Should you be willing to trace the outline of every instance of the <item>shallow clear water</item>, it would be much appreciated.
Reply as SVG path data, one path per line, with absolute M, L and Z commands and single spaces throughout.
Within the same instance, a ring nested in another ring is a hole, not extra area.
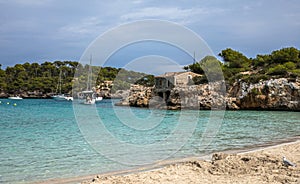
M 71 102 L 58 102 L 51 100 L 37 99 L 33 100 L 29 99 L 14 102 L 6 99 L 1 99 L 0 110 L 1 115 L 0 124 L 0 183 L 27 183 L 54 178 L 64 178 L 98 173 L 129 168 L 115 161 L 118 156 L 125 154 L 122 146 L 118 151 L 115 145 L 110 145 L 109 136 L 98 135 L 103 138 L 99 149 L 90 145 L 83 129 L 79 129 Z M 95 107 L 82 106 L 86 111 L 86 122 L 95 122 L 100 118 L 107 131 L 117 139 L 130 145 L 145 145 L 158 143 L 159 147 L 149 152 L 144 152 L 142 156 L 136 159 L 140 159 L 161 158 L 158 156 L 166 154 L 166 158 L 170 158 L 170 153 L 174 153 L 171 158 L 190 156 L 197 156 L 206 153 L 231 149 L 240 149 L 250 146 L 270 143 L 300 135 L 300 112 L 262 111 L 226 111 L 223 121 L 216 133 L 212 135 L 214 139 L 208 144 L 204 144 L 202 137 L 209 124 L 210 111 L 170 111 L 120 107 L 114 107 L 110 100 L 104 100 Z M 184 140 L 192 128 L 192 133 L 183 146 L 175 147 L 169 146 Z M 114 154 L 102 156 L 95 150 L 105 149 L 101 151 Z M 88 113 L 96 109 L 97 117 L 89 116 Z M 177 134 L 174 138 L 168 140 L 168 135 Z M 90 129 L 91 133 L 95 133 L 96 129 Z M 14 107 L 13 103 L 18 103 Z M 178 127 L 182 130 L 177 131 Z

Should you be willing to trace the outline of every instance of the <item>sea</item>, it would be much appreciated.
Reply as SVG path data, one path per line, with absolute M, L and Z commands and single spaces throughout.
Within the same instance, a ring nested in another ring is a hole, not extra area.
M 0 99 L 0 183 L 31 183 L 56 179 L 70 178 L 136 168 L 164 160 L 203 156 L 215 152 L 231 150 L 241 150 L 275 144 L 292 140 L 300 136 L 300 113 L 284 111 L 247 111 L 171 110 L 162 110 L 143 108 L 121 107 L 113 105 L 119 100 L 112 100 L 106 99 L 94 105 L 85 105 L 74 102 L 57 101 L 50 99 L 24 99 L 20 101 L 15 101 L 7 99 Z

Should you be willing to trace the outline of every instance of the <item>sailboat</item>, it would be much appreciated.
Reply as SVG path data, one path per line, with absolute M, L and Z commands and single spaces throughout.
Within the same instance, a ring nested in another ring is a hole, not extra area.
M 81 103 L 89 105 L 94 104 L 97 102 L 102 100 L 102 97 L 98 97 L 96 93 L 95 94 L 93 90 L 91 90 L 92 73 L 92 56 L 90 59 L 89 72 L 87 78 L 87 87 L 85 91 L 81 91 L 78 95 L 78 98 L 81 99 Z
M 61 76 L 62 73 L 60 69 L 59 80 L 58 85 L 57 85 L 56 94 L 50 97 L 53 99 L 59 101 L 73 101 L 73 97 L 71 95 L 67 94 L 62 94 L 61 91 L 61 87 L 62 83 Z M 57 93 L 58 89 L 59 91 L 59 93 Z

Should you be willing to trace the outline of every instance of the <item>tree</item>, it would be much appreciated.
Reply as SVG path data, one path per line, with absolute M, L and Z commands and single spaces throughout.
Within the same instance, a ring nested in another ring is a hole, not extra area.
M 42 74 L 44 77 L 48 77 L 57 76 L 59 73 L 56 67 L 53 63 L 49 62 L 45 62 L 41 64 L 41 70 Z
M 40 65 L 37 63 L 33 63 L 31 64 L 30 75 L 32 77 L 36 77 L 41 76 L 40 71 Z
M 54 64 L 57 68 L 60 68 L 61 66 L 65 65 L 65 63 L 60 61 L 55 61 Z
M 195 84 L 199 84 L 215 81 L 224 80 L 223 76 L 222 67 L 223 64 L 219 61 L 213 56 L 205 56 L 200 62 L 196 62 L 190 65 L 184 67 L 185 70 L 189 70 L 189 71 L 203 75 L 204 76 L 195 77 L 193 80 Z
M 268 72 L 269 75 L 286 75 L 287 73 L 287 68 L 284 66 L 280 64 L 278 65 L 276 65 L 276 66 L 269 69 Z
M 274 63 L 282 64 L 287 62 L 300 63 L 300 51 L 293 47 L 289 47 L 287 48 L 283 48 L 279 50 L 273 51 L 271 54 L 271 62 Z
M 208 80 L 208 81 L 212 82 L 217 81 L 224 80 L 222 69 L 222 63 L 215 58 L 216 57 L 211 56 L 207 56 L 200 61 L 200 65 L 206 76 Z
M 5 71 L 1 69 L 1 63 L 0 66 L 0 92 L 3 91 L 5 91 L 7 86 L 5 80 L 6 82 L 6 75 Z
M 136 81 L 135 84 L 137 84 L 150 87 L 154 85 L 155 81 L 155 77 L 152 75 L 148 75 L 144 76 Z
M 237 51 L 232 50 L 231 48 L 227 48 L 227 49 L 221 51 L 221 53 L 219 53 L 219 56 L 221 56 L 226 64 L 227 64 L 229 68 L 239 68 L 241 72 L 242 71 L 250 70 L 251 60 L 249 59 L 241 53 Z
M 202 68 L 201 67 L 199 62 L 194 62 L 193 64 L 183 67 L 184 70 L 185 68 L 185 70 L 193 72 L 199 74 L 204 74 L 204 72 Z

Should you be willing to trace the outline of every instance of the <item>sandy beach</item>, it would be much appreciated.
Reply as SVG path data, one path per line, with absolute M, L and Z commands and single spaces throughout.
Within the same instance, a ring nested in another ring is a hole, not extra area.
M 101 184 L 124 183 L 122 184 L 146 183 L 150 184 L 155 183 L 201 183 L 205 184 L 209 183 L 222 184 L 226 183 L 231 184 L 250 184 L 254 183 L 258 184 L 273 183 L 300 183 L 300 139 L 297 142 L 287 143 L 251 151 L 239 153 L 213 153 L 210 160 L 202 160 L 194 158 L 183 161 L 179 163 L 163 164 L 166 166 L 151 169 L 147 171 L 143 171 L 126 174 L 109 175 L 105 174 L 96 176 L 92 179 L 82 182 L 84 184 Z M 284 165 L 282 159 L 283 156 L 298 166 L 294 167 Z

